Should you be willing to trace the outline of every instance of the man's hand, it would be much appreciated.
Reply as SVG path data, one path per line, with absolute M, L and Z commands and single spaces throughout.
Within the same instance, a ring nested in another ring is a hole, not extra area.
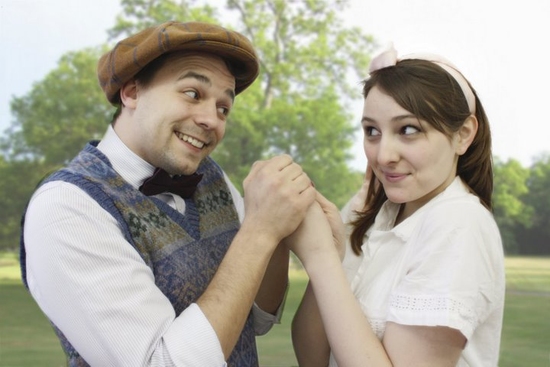
M 291 157 L 287 155 L 281 155 L 268 160 L 255 162 L 243 183 L 244 189 L 245 215 L 243 226 L 258 231 L 262 235 L 272 236 L 276 244 L 294 231 L 302 221 L 309 207 L 315 200 L 315 189 L 311 186 L 311 181 L 298 164 L 294 163 Z

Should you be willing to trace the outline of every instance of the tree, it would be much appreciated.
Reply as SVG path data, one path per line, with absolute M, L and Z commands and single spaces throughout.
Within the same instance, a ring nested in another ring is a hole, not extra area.
M 121 0 L 123 11 L 109 34 L 110 40 L 171 19 L 183 21 L 197 20 L 215 22 L 237 30 L 249 37 L 255 45 L 261 61 L 261 72 L 257 82 L 240 96 L 228 122 L 228 134 L 214 155 L 236 184 L 240 185 L 254 161 L 276 154 L 288 153 L 301 164 L 320 190 L 338 205 L 342 205 L 360 185 L 363 175 L 349 169 L 348 165 L 355 126 L 350 121 L 358 117 L 350 116 L 346 109 L 355 98 L 360 98 L 359 80 L 363 77 L 373 46 L 372 39 L 362 34 L 359 29 L 345 28 L 337 13 L 346 5 L 344 1 L 310 0 L 283 1 L 279 0 L 227 0 L 225 12 L 220 16 L 218 8 L 196 0 L 161 0 L 157 1 Z M 0 236 L 0 247 L 11 248 L 18 242 L 20 216 L 36 184 L 49 172 L 67 162 L 90 140 L 101 138 L 114 112 L 98 86 L 96 71 L 98 57 L 106 51 L 106 47 L 96 47 L 68 53 L 61 57 L 56 68 L 34 85 L 28 94 L 13 99 L 10 107 L 15 120 L 1 139 L 0 189 L 11 194 L 1 198 L 3 226 Z M 215 19 L 233 20 L 233 24 L 222 22 Z
M 254 161 L 274 154 L 287 153 L 303 166 L 322 192 L 340 206 L 361 184 L 362 174 L 349 170 L 348 163 L 351 158 L 349 152 L 353 139 L 354 126 L 350 122 L 354 117 L 345 112 L 352 99 L 360 97 L 359 80 L 363 77 L 373 46 L 372 40 L 356 28 L 345 28 L 337 12 L 347 5 L 344 1 L 310 0 L 283 1 L 278 0 L 229 0 L 222 19 L 234 19 L 234 24 L 224 24 L 249 36 L 259 55 L 262 70 L 257 82 L 240 96 L 228 121 L 228 133 L 214 155 L 238 187 Z M 217 9 L 207 5 L 198 6 L 199 2 L 166 0 L 147 2 L 140 0 L 123 0 L 123 14 L 117 18 L 117 24 L 109 32 L 112 38 L 130 34 L 143 27 L 169 19 L 182 21 L 199 20 L 214 21 L 219 17 Z
M 527 183 L 529 192 L 525 197 L 525 203 L 533 208 L 532 223 L 528 231 L 523 232 L 522 240 L 520 244 L 522 253 L 527 254 L 550 254 L 550 154 L 539 156 L 530 169 L 530 174 Z
M 502 237 L 505 249 L 508 254 L 517 254 L 520 249 L 518 241 L 518 232 L 523 228 L 530 228 L 533 214 L 533 208 L 525 204 L 523 199 L 528 193 L 527 181 L 529 177 L 529 170 L 523 167 L 517 160 L 511 159 L 504 163 L 496 158 L 494 168 L 494 177 L 493 207 L 495 219 L 499 227 Z
M 116 18 L 116 23 L 114 27 L 107 32 L 111 40 L 125 35 L 127 36 L 138 32 L 148 27 L 162 23 L 171 20 L 188 21 L 192 20 L 195 21 L 216 22 L 214 15 L 216 10 L 212 5 L 196 5 L 200 1 L 194 0 L 165 0 L 155 1 L 133 0 L 120 0 L 122 11 Z
M 0 232 L 0 249 L 13 249 L 18 246 L 21 215 L 37 184 L 48 173 L 59 167 L 73 157 L 90 139 L 99 139 L 105 130 L 113 112 L 113 107 L 109 105 L 99 87 L 96 72 L 97 59 L 104 49 L 96 48 L 68 53 L 60 58 L 57 68 L 52 71 L 41 81 L 34 84 L 31 91 L 26 96 L 14 98 L 11 102 L 11 111 L 15 118 L 11 126 L 0 140 L 0 145 L 4 155 L 0 157 L 0 192 L 10 193 L 1 197 L 0 204 L 2 208 L 0 217 L 2 224 Z
M 23 157 L 43 162 L 47 167 L 63 164 L 71 158 L 91 139 L 99 139 L 105 131 L 114 109 L 107 102 L 99 86 L 96 74 L 97 61 L 104 48 L 97 48 L 68 53 L 59 60 L 57 68 L 49 73 L 42 81 L 34 84 L 30 93 L 25 96 L 14 98 L 11 103 L 11 110 L 15 119 L 2 141 L 2 147 L 6 156 L 14 161 Z
M 39 162 L 31 160 L 21 160 L 8 162 L 4 158 L 0 156 L 0 192 L 4 193 L 1 200 L 0 223 L 0 250 L 13 250 L 18 248 L 19 244 L 20 225 L 22 214 L 32 192 L 35 188 L 37 184 L 43 176 L 44 166 Z

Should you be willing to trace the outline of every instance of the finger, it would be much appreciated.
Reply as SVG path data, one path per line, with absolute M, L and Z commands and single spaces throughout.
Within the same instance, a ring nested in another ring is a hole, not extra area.
M 267 160 L 261 160 L 255 161 L 252 165 L 248 175 L 243 182 L 243 186 L 247 186 L 249 183 L 254 181 L 262 177 L 271 177 L 274 175 L 279 174 L 282 169 L 293 162 L 290 156 L 278 156 Z
M 298 164 L 294 162 L 293 162 L 281 168 L 280 171 L 284 176 L 292 180 L 293 180 L 300 176 L 303 172 L 303 171 L 302 167 Z
M 316 195 L 316 200 L 321 206 L 322 207 L 328 203 L 330 203 L 330 201 L 325 197 L 317 190 Z
M 307 175 L 308 174 L 302 173 L 297 177 L 291 180 L 288 180 L 287 183 L 292 186 L 293 186 L 296 191 L 301 194 L 302 193 L 310 189 L 316 190 L 311 186 L 311 181 Z M 312 196 L 315 196 L 314 192 Z
M 327 213 L 337 209 L 336 205 L 329 200 L 325 197 L 318 191 L 316 191 L 316 200 L 319 204 L 325 213 Z
M 285 154 L 276 156 L 266 160 L 259 160 L 254 162 L 251 167 L 251 171 L 259 171 L 265 169 L 272 169 L 276 171 L 282 171 L 286 167 L 293 164 L 293 160 L 291 156 Z
M 293 159 L 290 155 L 286 154 L 281 154 L 283 155 L 276 156 L 272 158 L 269 160 L 274 166 L 274 167 L 280 171 L 284 170 L 287 167 L 294 164 Z

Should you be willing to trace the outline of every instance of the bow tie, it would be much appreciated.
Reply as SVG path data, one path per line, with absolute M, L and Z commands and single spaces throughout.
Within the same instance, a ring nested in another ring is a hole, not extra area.
M 139 190 L 144 194 L 148 196 L 155 195 L 162 193 L 169 192 L 176 194 L 184 198 L 190 198 L 194 193 L 198 184 L 201 180 L 203 175 L 195 173 L 191 175 L 180 175 L 171 177 L 164 169 L 157 168 L 152 176 L 144 181 Z

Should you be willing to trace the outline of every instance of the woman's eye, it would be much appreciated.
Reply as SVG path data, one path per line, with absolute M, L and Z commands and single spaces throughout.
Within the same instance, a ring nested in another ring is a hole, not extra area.
M 371 126 L 365 126 L 364 129 L 365 135 L 368 136 L 376 136 L 380 135 L 380 132 L 375 128 Z
M 417 127 L 411 125 L 407 125 L 402 128 L 402 134 L 405 135 L 409 135 L 417 133 L 420 131 Z
M 188 91 L 184 91 L 184 95 L 185 94 L 194 99 L 197 99 L 198 97 L 198 93 L 196 91 L 192 90 L 186 90 Z

